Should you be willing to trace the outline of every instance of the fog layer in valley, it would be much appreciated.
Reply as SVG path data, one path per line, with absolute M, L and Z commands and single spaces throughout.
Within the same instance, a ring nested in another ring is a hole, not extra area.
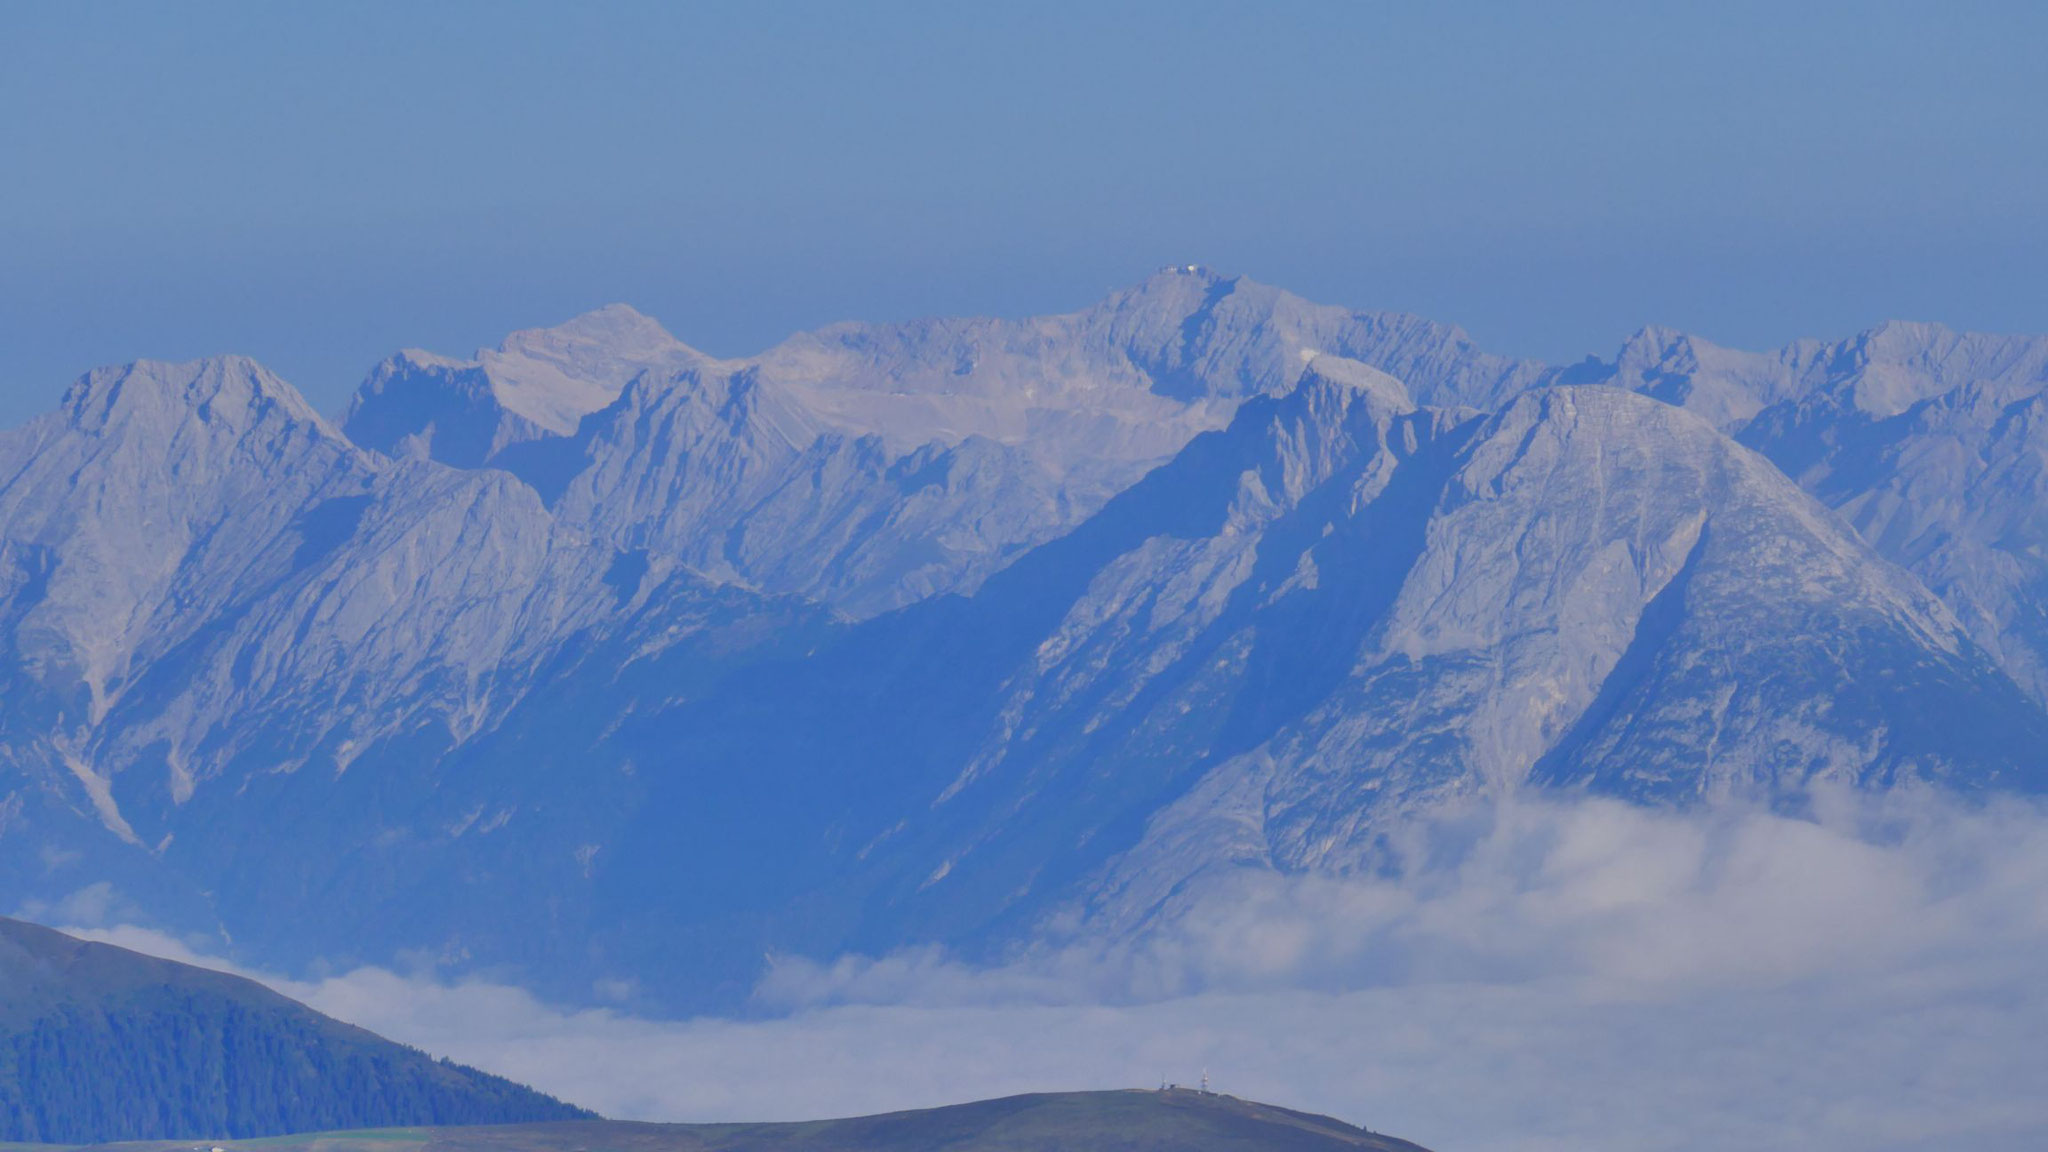
M 345 1020 L 532 1084 L 616 1117 L 681 1120 L 796 1118 L 870 1112 L 1024 1091 L 1194 1082 L 1206 1067 L 1220 1090 L 1325 1112 L 1437 1147 L 1481 1150 L 1787 1147 L 1850 1151 L 1942 1144 L 2032 1149 L 2048 1126 L 2048 1080 L 2036 1043 L 2048 1017 L 2037 961 L 2048 947 L 2048 811 L 2020 801 L 1968 808 L 1927 796 L 1821 795 L 1811 821 L 1730 808 L 1669 815 L 1604 801 L 1522 803 L 1444 813 L 1412 829 L 1398 873 L 1375 878 L 1223 877 L 1180 918 L 1113 945 L 1070 939 L 996 967 L 967 967 L 929 950 L 869 957 L 779 958 L 744 1016 L 668 1021 L 552 1006 L 509 984 L 373 968 L 266 982 Z M 203 963 L 177 939 L 102 921 L 81 934 Z M 99 890 L 64 908 L 27 909 L 46 918 L 119 916 L 119 894 Z

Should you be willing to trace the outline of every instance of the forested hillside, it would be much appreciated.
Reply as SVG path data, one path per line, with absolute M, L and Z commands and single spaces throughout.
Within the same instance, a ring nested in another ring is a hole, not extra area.
M 0 919 L 0 1141 L 83 1143 L 144 1139 L 225 1138 L 375 1126 L 501 1123 L 578 1118 L 589 1114 L 507 1080 L 424 1054 L 321 1015 L 252 982 L 75 938 L 21 921 Z

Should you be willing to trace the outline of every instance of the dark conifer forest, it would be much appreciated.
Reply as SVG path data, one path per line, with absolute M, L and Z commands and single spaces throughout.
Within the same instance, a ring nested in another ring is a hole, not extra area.
M 428 1055 L 332 1020 L 247 980 L 148 957 L 16 921 L 0 920 L 0 1141 L 74 1144 L 143 1139 L 227 1138 L 366 1127 L 501 1123 L 582 1118 L 591 1114 L 507 1080 Z

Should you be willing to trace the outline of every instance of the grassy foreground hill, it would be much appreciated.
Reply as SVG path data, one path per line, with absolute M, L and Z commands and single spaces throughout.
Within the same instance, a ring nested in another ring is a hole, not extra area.
M 946 1107 L 857 1118 L 795 1123 L 719 1124 L 659 1124 L 595 1121 L 456 1128 L 422 1128 L 326 1133 L 232 1142 L 222 1145 L 228 1152 L 1361 1152 L 1427 1152 L 1415 1144 L 1362 1130 L 1337 1120 L 1230 1097 L 1183 1090 L 1165 1092 L 1138 1090 L 1024 1095 Z M 191 1141 L 122 1145 L 118 1152 L 195 1152 Z
M 135 1152 L 500 1152 L 1358 1152 L 1425 1152 L 1416 1145 L 1323 1117 L 1222 1095 L 1182 1089 L 1037 1094 L 857 1118 L 791 1123 L 661 1124 L 608 1121 L 502 1078 L 442 1060 L 321 1015 L 252 981 L 82 940 L 33 924 L 0 918 L 0 1152 L 48 1152 L 92 1146 Z
M 427 1055 L 322 1015 L 249 980 L 85 941 L 33 924 L 0 918 L 0 1140 L 80 1144 L 120 1140 L 249 1137 L 281 1133 L 412 1124 L 449 1125 L 579 1119 L 590 1114 L 505 1079 Z

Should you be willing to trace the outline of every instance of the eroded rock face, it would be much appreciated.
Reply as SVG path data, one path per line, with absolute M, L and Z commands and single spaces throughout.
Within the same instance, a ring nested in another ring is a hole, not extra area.
M 1948 603 L 1973 636 L 2037 699 L 2048 699 L 2048 555 L 2042 548 L 2044 461 L 2048 461 L 2048 434 L 2040 415 L 2048 390 L 2048 340 L 1956 334 L 1930 325 L 1887 325 L 1838 349 L 1826 383 L 1801 398 L 1766 409 L 1739 434 L 1849 520 L 1883 554 L 1910 569 Z
M 630 309 L 613 307 L 458 361 L 406 352 L 377 369 L 338 430 L 260 366 L 238 359 L 102 370 L 78 382 L 58 412 L 0 437 L 0 863 L 24 899 L 57 900 L 108 880 L 133 916 L 228 932 L 259 961 L 386 960 L 403 949 L 519 969 L 562 996 L 584 996 L 598 977 L 638 980 L 664 1007 L 745 994 L 765 948 L 883 950 L 933 938 L 968 947 L 1029 935 L 1051 915 L 1106 931 L 1138 931 L 1208 875 L 1239 868 L 1334 872 L 1373 867 L 1388 830 L 1420 806 L 1535 789 L 1599 793 L 1657 805 L 1736 795 L 1792 805 L 1811 782 L 2037 790 L 2048 736 L 2048 576 L 2041 558 L 2045 343 L 1894 324 L 1849 341 L 1751 355 L 1648 329 L 1608 362 L 1557 369 L 1484 355 L 1454 328 L 1314 305 L 1268 287 L 1182 267 L 1068 316 L 833 326 L 742 361 L 705 358 Z M 289 914 L 317 893 L 332 915 L 310 928 Z
M 2048 700 L 2048 573 L 2040 538 L 2043 462 L 2048 454 L 2038 413 L 2048 385 L 2048 338 L 1958 333 L 1937 325 L 1893 322 L 1840 342 L 1803 341 L 1769 354 L 1737 352 L 1664 330 L 1646 330 L 1627 344 L 1613 365 L 1594 365 L 1578 375 L 1649 394 L 1696 412 L 1761 452 L 1827 505 L 1839 511 L 1878 552 L 1913 572 L 1950 607 L 1969 632 L 2036 700 Z
M 1053 896 L 1024 877 L 1085 874 L 1083 903 L 1102 925 L 1141 925 L 1194 876 L 1220 865 L 1340 872 L 1372 867 L 1387 831 L 1421 806 L 1532 789 L 1586 791 L 1667 805 L 1717 796 L 1793 802 L 1815 781 L 2037 789 L 2047 782 L 2032 749 L 2048 732 L 2042 712 L 1977 648 L 1941 602 L 1770 465 L 1697 418 L 1658 402 L 1603 387 L 1532 392 L 1489 418 L 1412 408 L 1391 381 L 1354 366 L 1352 384 L 1314 370 L 1291 396 L 1246 407 L 1214 444 L 1197 444 L 1128 495 L 1161 513 L 1153 524 L 1130 523 L 1079 571 L 1032 571 L 1037 554 L 1012 571 L 1034 583 L 1006 605 L 1009 573 L 984 589 L 989 617 L 1058 617 L 1018 665 L 1005 670 L 987 730 L 924 824 L 944 847 L 907 867 L 919 885 L 893 898 L 947 905 L 949 884 L 973 893 L 936 916 L 991 916 Z M 1052 614 L 1023 604 L 1048 585 L 1078 590 Z

